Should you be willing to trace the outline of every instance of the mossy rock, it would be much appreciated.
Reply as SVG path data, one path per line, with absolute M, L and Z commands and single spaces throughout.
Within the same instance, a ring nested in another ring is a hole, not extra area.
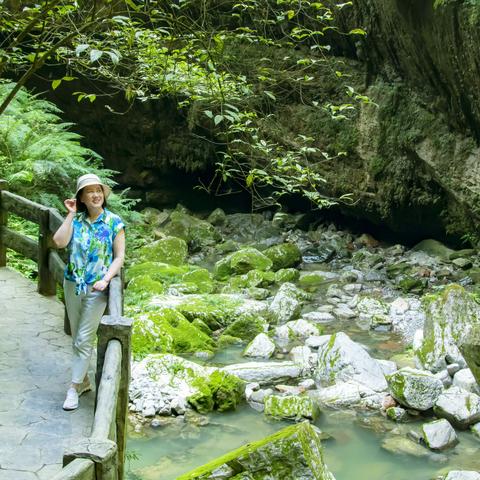
M 274 272 L 257 270 L 258 269 L 251 270 L 245 274 L 232 276 L 229 280 L 229 284 L 232 290 L 240 290 L 244 288 L 261 287 L 266 287 L 274 283 L 275 277 Z
M 409 274 L 412 270 L 412 265 L 406 262 L 399 262 L 397 263 L 391 264 L 386 266 L 386 271 L 387 275 L 390 279 L 394 279 L 396 277 L 401 274 L 405 274 L 403 275 Z
M 179 266 L 171 265 L 160 262 L 147 261 L 149 262 L 145 262 L 137 263 L 129 267 L 126 272 L 126 276 L 127 282 L 139 276 L 148 276 L 153 280 L 167 284 L 179 282 L 182 279 L 183 275 L 192 269 L 192 267 L 185 265 Z
M 135 277 L 130 281 L 126 290 L 126 295 L 130 296 L 131 295 L 139 296 L 141 298 L 147 298 L 154 295 L 164 294 L 166 290 L 165 286 L 162 282 L 154 280 L 148 275 L 140 275 Z
M 232 336 L 230 335 L 223 334 L 218 338 L 217 342 L 218 348 L 221 349 L 234 345 L 240 345 L 244 343 L 244 342 L 241 338 Z
M 176 210 L 170 216 L 170 221 L 165 228 L 164 231 L 169 235 L 181 238 L 186 241 L 191 251 L 196 251 L 203 247 L 216 244 L 222 239 L 221 235 L 215 227 L 211 224 L 209 222 L 198 219 L 186 213 L 187 212 Z
M 212 331 L 205 322 L 204 322 L 200 319 L 195 319 L 190 323 L 203 332 L 207 335 L 211 335 Z
M 215 343 L 207 334 L 191 323 L 179 312 L 171 308 L 159 308 L 153 311 L 147 311 L 135 317 L 132 330 L 132 352 L 135 358 L 139 358 L 155 352 L 168 353 L 180 353 L 211 352 L 215 351 Z
M 263 318 L 246 316 L 247 317 L 239 318 L 237 319 L 226 328 L 223 335 L 227 335 L 233 337 L 239 338 L 244 341 L 248 342 L 252 340 L 260 333 L 264 332 L 267 326 L 266 322 Z
M 259 441 L 251 442 L 177 478 L 177 480 L 208 480 L 216 477 L 218 472 L 228 472 L 221 478 L 235 480 L 261 480 L 309 479 L 316 480 L 335 480 L 334 476 L 329 472 L 324 462 L 319 430 L 307 422 L 303 422 L 285 428 Z
M 325 277 L 321 273 L 315 272 L 308 272 L 301 275 L 298 281 L 298 285 L 305 288 L 312 288 L 317 287 L 325 282 Z
M 272 262 L 272 270 L 276 271 L 285 268 L 294 267 L 301 263 L 302 259 L 302 255 L 300 250 L 295 244 L 287 243 L 275 245 L 263 251 L 263 254 L 269 258 Z
M 198 390 L 198 392 L 188 397 L 188 401 L 192 407 L 200 413 L 207 413 L 215 409 L 221 412 L 231 410 L 235 410 L 243 398 L 245 383 L 237 377 L 229 373 L 217 370 L 211 374 L 206 378 L 199 377 L 192 383 Z
M 181 265 L 185 263 L 188 253 L 187 243 L 183 239 L 175 237 L 169 237 L 158 240 L 139 249 L 138 254 L 143 261 L 149 261 L 160 262 L 173 265 Z
M 181 296 L 169 295 L 160 296 L 153 298 L 151 304 L 152 306 L 159 305 L 168 306 L 174 308 L 185 316 L 188 320 L 193 321 L 199 319 L 206 323 L 208 327 L 214 330 L 231 323 L 236 319 L 250 316 L 250 312 L 241 309 L 246 305 L 247 301 L 243 298 L 237 295 L 221 294 L 194 294 Z M 251 300 L 248 302 L 252 303 L 255 301 Z
M 293 268 L 282 268 L 275 272 L 275 276 L 274 277 L 275 283 L 277 283 L 281 284 L 287 282 L 294 282 L 298 280 L 300 276 L 300 272 L 297 269 Z
M 318 404 L 308 396 L 288 395 L 283 396 L 277 395 L 270 395 L 265 398 L 264 405 L 265 409 L 264 410 L 265 415 L 278 419 L 287 419 L 294 420 L 309 419 L 314 420 L 319 417 L 320 411 Z
M 401 289 L 403 293 L 414 293 L 421 294 L 426 288 L 428 283 L 426 279 L 411 277 L 413 276 L 407 276 L 403 278 L 398 282 L 398 287 Z

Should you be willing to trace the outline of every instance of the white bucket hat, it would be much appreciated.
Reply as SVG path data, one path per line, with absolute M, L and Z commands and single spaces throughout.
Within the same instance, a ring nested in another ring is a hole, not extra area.
M 102 182 L 98 176 L 94 174 L 85 174 L 78 178 L 77 183 L 76 191 L 75 195 L 77 195 L 80 190 L 87 186 L 92 185 L 101 185 L 103 190 L 105 199 L 107 199 L 111 192 L 111 188 Z

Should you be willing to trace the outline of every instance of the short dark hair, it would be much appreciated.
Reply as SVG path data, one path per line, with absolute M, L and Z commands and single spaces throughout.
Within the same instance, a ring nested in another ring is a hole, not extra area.
M 76 197 L 76 207 L 77 213 L 82 213 L 88 210 L 86 206 L 81 200 L 81 193 L 82 195 L 83 188 L 77 192 Z M 107 207 L 107 202 L 105 197 L 105 193 L 102 187 L 102 191 L 104 192 L 104 200 L 102 205 L 102 209 Z

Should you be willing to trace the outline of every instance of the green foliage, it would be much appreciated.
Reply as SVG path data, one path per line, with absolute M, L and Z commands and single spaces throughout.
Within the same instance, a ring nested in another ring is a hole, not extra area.
M 64 213 L 63 199 L 73 195 L 77 177 L 86 173 L 95 173 L 111 186 L 115 184 L 111 178 L 115 172 L 102 168 L 101 157 L 93 151 L 82 146 L 80 142 L 81 137 L 70 130 L 71 124 L 61 122 L 59 115 L 61 111 L 51 103 L 34 96 L 22 89 L 0 117 L 0 177 L 8 181 L 10 190 L 32 200 L 57 209 Z M 122 195 L 112 194 L 109 198 L 109 204 L 116 212 L 125 217 L 131 217 L 130 211 L 135 201 L 126 198 Z M 0 83 L 0 101 L 7 96 L 13 87 L 12 82 Z

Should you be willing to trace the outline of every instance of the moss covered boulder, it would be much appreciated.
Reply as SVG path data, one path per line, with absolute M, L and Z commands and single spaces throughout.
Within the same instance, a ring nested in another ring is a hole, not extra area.
M 293 267 L 297 266 L 302 261 L 302 257 L 300 249 L 294 244 L 288 243 L 276 245 L 265 250 L 263 253 L 266 256 L 272 261 L 272 270 L 276 271 L 280 269 L 286 268 Z
M 218 242 L 222 239 L 221 235 L 211 223 L 194 217 L 181 210 L 175 210 L 170 216 L 170 221 L 164 229 L 165 233 L 169 235 L 181 238 L 186 241 L 191 251 L 195 251 L 203 247 L 216 244 Z
M 213 352 L 215 349 L 215 343 L 206 333 L 186 319 L 181 313 L 171 308 L 159 307 L 152 311 L 147 311 L 135 317 L 132 332 L 132 352 L 135 358 L 143 357 L 151 353 L 159 352 L 168 353 L 180 353 Z
M 277 419 L 301 420 L 304 419 L 314 420 L 319 417 L 320 411 L 318 404 L 311 398 L 306 395 L 286 395 L 282 396 L 278 395 L 268 395 L 264 401 L 264 413 L 268 416 Z
M 175 237 L 166 237 L 166 238 L 158 240 L 141 248 L 138 253 L 141 258 L 145 261 L 152 261 L 165 263 L 175 265 L 180 265 L 185 263 L 188 253 L 187 243 L 183 239 Z
M 249 443 L 190 472 L 178 477 L 177 480 L 212 479 L 218 478 L 239 480 L 256 479 L 283 480 L 287 479 L 320 480 L 335 480 L 324 462 L 319 430 L 307 422 L 303 422 L 285 428 L 259 441 Z
M 224 294 L 194 294 L 190 295 L 163 295 L 152 298 L 149 305 L 153 307 L 157 306 L 174 308 L 185 316 L 190 321 L 197 319 L 201 320 L 214 330 L 229 325 L 235 320 L 239 319 L 261 317 L 266 313 L 266 307 L 262 302 L 246 299 L 238 295 Z
M 268 323 L 261 317 L 245 316 L 235 320 L 227 327 L 223 333 L 223 335 L 226 335 L 242 339 L 243 341 L 248 342 L 252 340 L 259 334 L 267 331 L 268 327 Z
M 149 276 L 152 280 L 168 284 L 174 283 L 181 280 L 184 274 L 192 269 L 192 267 L 185 265 L 179 266 L 166 264 L 162 262 L 147 261 L 136 263 L 128 268 L 126 272 L 126 280 L 129 282 L 139 276 Z
M 434 406 L 443 389 L 443 384 L 440 380 L 428 372 L 418 370 L 406 367 L 386 377 L 391 395 L 402 405 L 406 407 L 422 411 L 428 410 Z
M 464 360 L 459 348 L 462 344 L 466 343 L 471 336 L 474 329 L 480 327 L 480 309 L 473 296 L 466 291 L 462 286 L 453 284 L 448 286 L 440 293 L 423 297 L 422 302 L 426 317 L 424 327 L 422 341 L 415 346 L 415 356 L 422 367 L 431 371 L 436 372 L 447 367 L 447 358 L 449 363 L 458 362 L 464 364 Z
M 291 283 L 286 283 L 282 284 L 272 301 L 269 307 L 270 317 L 274 323 L 281 324 L 298 317 L 304 300 L 309 299 L 308 294 Z
M 215 277 L 223 279 L 235 274 L 239 275 L 244 274 L 252 270 L 266 271 L 271 269 L 272 265 L 272 261 L 257 249 L 248 247 L 234 252 L 217 262 L 214 269 Z
M 223 411 L 234 410 L 243 398 L 245 383 L 237 377 L 228 373 L 221 371 L 215 371 L 206 378 L 202 377 L 197 378 L 193 384 L 199 391 L 188 397 L 188 401 L 191 406 L 200 413 L 207 413 L 213 410 Z

